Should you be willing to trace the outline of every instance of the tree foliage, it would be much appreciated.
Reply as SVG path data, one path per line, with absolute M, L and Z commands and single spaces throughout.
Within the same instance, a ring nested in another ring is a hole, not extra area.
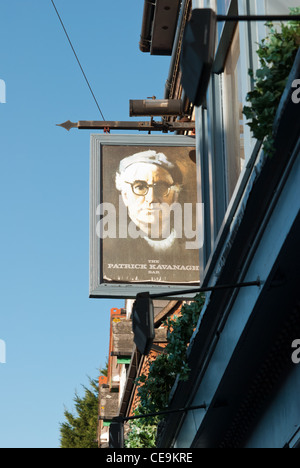
M 245 107 L 243 112 L 249 121 L 249 125 L 255 138 L 263 143 L 265 153 L 271 156 L 274 151 L 273 127 L 277 110 L 282 96 L 300 44 L 300 21 L 291 21 L 286 24 L 282 24 L 280 32 L 277 30 L 272 23 L 268 23 L 269 33 L 259 46 L 257 51 L 261 66 L 254 77 L 253 69 L 249 71 L 250 75 L 254 80 L 254 90 L 247 94 L 247 100 L 250 105 Z M 300 8 L 292 8 L 290 14 L 300 14 Z
M 66 409 L 64 415 L 67 421 L 60 425 L 61 443 L 61 448 L 98 448 L 97 441 L 98 400 L 99 392 L 98 382 L 89 378 L 90 388 L 83 386 L 84 390 L 84 396 L 80 397 L 76 392 L 74 399 L 76 414 L 74 415 Z

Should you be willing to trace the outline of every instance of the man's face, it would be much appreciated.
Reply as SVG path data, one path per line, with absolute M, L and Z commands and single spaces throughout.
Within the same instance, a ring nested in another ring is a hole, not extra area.
M 129 215 L 133 222 L 144 232 L 149 236 L 151 232 L 151 225 L 160 223 L 159 233 L 161 233 L 165 216 L 169 216 L 169 213 L 164 213 L 164 204 L 168 207 L 177 201 L 178 195 L 175 189 L 173 178 L 168 171 L 161 167 L 153 164 L 143 163 L 136 163 L 126 169 L 123 175 L 124 186 L 122 192 L 123 201 L 128 208 Z

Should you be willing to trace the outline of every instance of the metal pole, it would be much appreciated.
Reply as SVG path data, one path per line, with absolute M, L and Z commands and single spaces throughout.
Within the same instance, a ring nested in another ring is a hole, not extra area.
M 217 21 L 220 22 L 237 22 L 244 21 L 248 22 L 263 21 L 269 22 L 274 21 L 300 21 L 300 15 L 247 15 L 233 16 L 221 15 L 217 15 Z
M 114 418 L 114 420 L 119 422 L 123 422 L 131 420 L 135 420 L 140 419 L 154 417 L 159 416 L 176 413 L 185 412 L 201 409 L 206 410 L 207 406 L 204 402 L 204 404 L 196 406 L 182 408 L 166 410 L 158 412 L 145 414 L 146 415 L 140 415 L 128 417 L 122 417 L 122 416 Z
M 206 402 L 204 404 L 197 406 L 188 407 L 176 409 L 171 409 L 158 412 L 154 413 L 150 413 L 143 415 L 124 417 L 120 416 L 113 418 L 110 428 L 110 444 L 109 448 L 124 448 L 124 422 L 128 421 L 165 415 L 175 413 L 180 413 L 201 409 L 206 410 L 207 408 Z
M 263 284 L 259 278 L 258 280 L 251 282 L 233 284 L 225 285 L 220 285 L 209 287 L 195 289 L 164 293 L 156 294 L 150 294 L 150 299 L 155 299 L 165 297 L 176 296 L 180 296 L 186 294 L 195 294 L 199 293 L 210 292 L 218 290 L 232 289 L 236 289 L 254 286 L 260 287 Z
M 85 129 L 92 130 L 100 129 L 98 130 L 122 130 L 145 131 L 152 131 L 150 132 L 159 131 L 165 132 L 186 131 L 191 131 L 195 129 L 195 121 L 190 121 L 186 122 L 178 121 L 167 123 L 168 122 L 145 121 L 84 121 L 74 122 L 69 121 L 57 125 L 69 131 L 73 128 L 76 128 L 81 130 Z

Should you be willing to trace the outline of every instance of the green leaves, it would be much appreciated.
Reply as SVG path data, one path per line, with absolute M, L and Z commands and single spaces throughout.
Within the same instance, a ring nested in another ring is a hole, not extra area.
M 126 448 L 156 448 L 156 432 L 158 421 L 159 420 L 154 418 L 149 422 L 145 423 L 143 419 L 134 420 L 129 423 L 130 431 L 126 440 L 125 443 Z M 136 416 L 143 414 L 138 409 L 134 412 Z
M 272 156 L 274 152 L 273 126 L 277 110 L 296 56 L 300 42 L 300 22 L 295 21 L 291 21 L 287 24 L 282 24 L 280 33 L 275 29 L 272 23 L 268 23 L 269 31 L 268 37 L 262 41 L 257 52 L 260 60 L 261 67 L 255 74 L 250 69 L 249 74 L 254 80 L 254 90 L 248 93 L 246 100 L 250 105 L 244 107 L 243 113 L 249 121 L 248 124 L 255 138 L 260 141 L 263 141 L 263 147 L 266 154 Z M 300 14 L 300 8 L 295 8 L 291 9 L 291 14 Z
M 194 302 L 188 305 L 184 305 L 181 311 L 182 315 L 179 317 L 168 318 L 164 324 L 168 330 L 168 342 L 164 353 L 160 354 L 150 366 L 149 372 L 148 376 L 143 375 L 135 382 L 139 387 L 138 392 L 140 403 L 138 410 L 138 414 L 154 413 L 165 410 L 168 406 L 170 393 L 173 386 L 177 378 L 183 381 L 188 380 L 190 369 L 186 361 L 187 349 L 194 331 L 197 325 L 205 300 L 205 296 L 199 295 Z M 127 446 L 133 448 L 137 448 L 137 444 L 150 443 L 152 444 L 155 439 L 156 428 L 160 418 L 156 418 L 151 420 L 146 419 L 139 420 L 138 425 L 133 422 L 130 424 L 133 435 L 129 434 Z M 149 430 L 152 435 L 151 442 L 149 442 Z M 143 447 L 148 448 L 153 446 L 142 445 Z M 148 435 L 145 438 L 145 430 Z

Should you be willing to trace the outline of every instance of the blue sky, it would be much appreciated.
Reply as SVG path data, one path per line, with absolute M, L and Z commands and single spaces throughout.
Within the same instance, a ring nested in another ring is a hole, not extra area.
M 74 130 L 69 133 L 55 125 L 68 120 L 102 120 L 61 27 L 50 0 L 0 0 L 0 78 L 6 82 L 6 104 L 0 104 L 0 196 L 1 216 L 0 243 L 0 340 L 5 341 L 7 350 L 6 364 L 0 364 L 0 448 L 54 448 L 59 446 L 59 425 L 64 419 L 64 407 L 72 411 L 75 390 L 81 393 L 81 384 L 89 385 L 87 376 L 97 378 L 99 367 L 105 365 L 108 349 L 110 308 L 123 306 L 124 301 L 89 299 L 89 160 L 90 132 Z M 129 99 L 145 99 L 153 94 L 162 99 L 171 59 L 164 57 L 153 57 L 138 50 L 144 2 L 140 0 L 110 0 L 56 0 L 56 4 L 106 120 L 129 120 Z

